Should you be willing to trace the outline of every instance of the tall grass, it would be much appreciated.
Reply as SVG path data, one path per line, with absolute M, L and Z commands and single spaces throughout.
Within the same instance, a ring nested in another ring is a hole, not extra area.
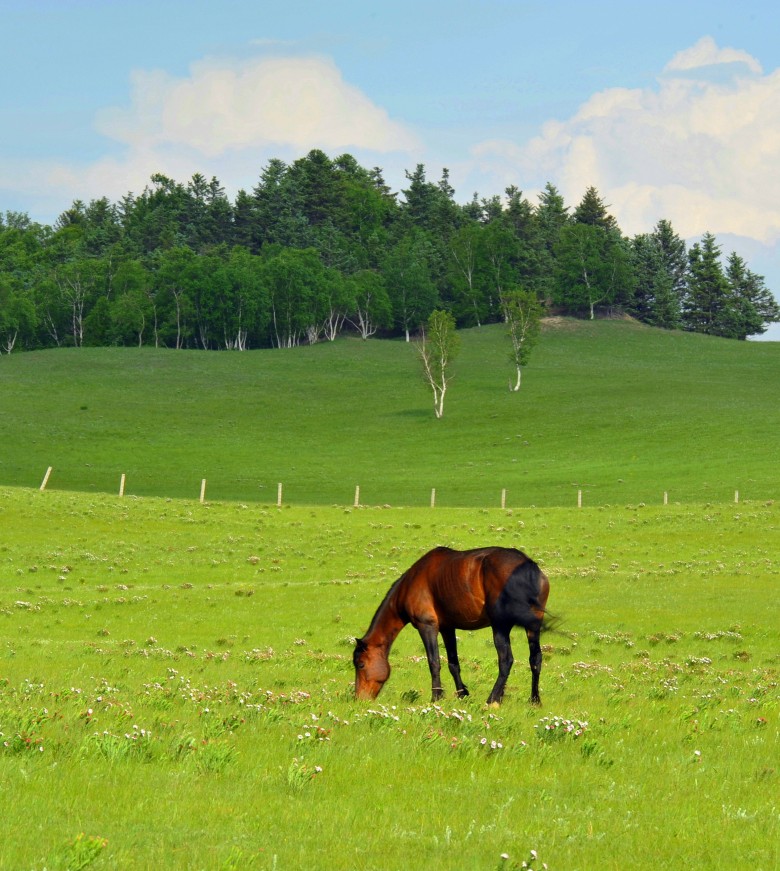
M 498 506 L 504 488 L 509 506 L 572 506 L 581 488 L 585 504 L 659 503 L 667 490 L 671 501 L 728 500 L 737 489 L 746 498 L 775 498 L 780 492 L 778 466 L 780 349 L 772 343 L 743 343 L 647 328 L 634 323 L 610 321 L 588 323 L 563 319 L 548 323 L 518 395 L 509 392 L 508 343 L 500 325 L 465 331 L 443 420 L 436 419 L 411 346 L 402 342 L 343 340 L 311 347 L 230 354 L 143 349 L 61 349 L 0 358 L 0 484 L 37 487 L 48 465 L 55 467 L 48 486 L 56 489 L 117 492 L 121 473 L 126 473 L 128 494 L 196 498 L 205 476 L 208 498 L 275 503 L 278 481 L 284 484 L 284 499 L 295 504 L 351 504 L 356 484 L 366 505 L 426 505 L 435 486 L 439 506 Z
M 776 867 L 778 860 L 778 623 L 774 617 L 780 561 L 777 505 L 761 503 L 520 510 L 287 508 L 36 491 L 0 488 L 0 733 L 0 868 L 397 868 L 430 864 L 443 869 L 536 868 Z M 351 638 L 364 630 L 387 587 L 422 551 L 437 543 L 465 547 L 487 543 L 522 546 L 543 564 L 552 581 L 550 608 L 563 617 L 562 631 L 546 636 L 541 709 L 528 707 L 529 676 L 521 632 L 514 640 L 516 663 L 502 709 L 486 710 L 483 703 L 496 675 L 496 659 L 489 632 L 459 633 L 463 671 L 473 696 L 433 705 L 421 643 L 411 628 L 402 632 L 392 653 L 393 675 L 376 703 L 351 700 Z

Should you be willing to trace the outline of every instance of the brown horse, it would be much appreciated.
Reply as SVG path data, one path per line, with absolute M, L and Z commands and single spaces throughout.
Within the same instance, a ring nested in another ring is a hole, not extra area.
M 400 630 L 409 622 L 417 629 L 423 641 L 431 674 L 433 702 L 443 697 L 437 634 L 442 634 L 449 667 L 459 697 L 469 695 L 461 678 L 455 631 L 478 629 L 491 626 L 498 655 L 499 676 L 487 700 L 488 704 L 500 704 L 513 661 L 510 639 L 511 629 L 517 625 L 525 629 L 529 645 L 532 681 L 530 703 L 540 705 L 539 686 L 542 658 L 539 638 L 549 591 L 549 581 L 534 561 L 521 552 L 512 548 L 492 547 L 463 551 L 439 547 L 424 555 L 393 584 L 375 614 L 366 634 L 357 641 L 353 657 L 355 669 L 355 694 L 358 699 L 375 699 L 390 675 L 389 651 Z

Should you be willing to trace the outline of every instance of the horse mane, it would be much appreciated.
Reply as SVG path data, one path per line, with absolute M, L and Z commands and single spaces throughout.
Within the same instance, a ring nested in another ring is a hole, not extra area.
M 365 648 L 364 639 L 370 635 L 374 629 L 379 618 L 389 603 L 395 591 L 407 573 L 404 573 L 392 584 L 376 611 L 366 632 L 362 638 L 357 640 L 357 644 Z

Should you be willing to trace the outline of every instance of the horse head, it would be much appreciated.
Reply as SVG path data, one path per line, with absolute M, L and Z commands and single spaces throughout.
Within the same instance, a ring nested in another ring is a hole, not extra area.
M 357 639 L 353 657 L 353 661 L 355 668 L 355 695 L 357 699 L 373 700 L 377 697 L 390 674 L 390 667 L 386 654 L 377 646 L 369 646 L 364 639 Z

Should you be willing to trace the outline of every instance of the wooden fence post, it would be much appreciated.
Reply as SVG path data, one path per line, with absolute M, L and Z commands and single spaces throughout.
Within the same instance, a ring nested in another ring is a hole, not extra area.
M 665 506 L 668 505 L 668 492 L 664 490 L 663 499 L 663 503 Z
M 738 504 L 739 502 L 739 492 L 737 489 L 735 492 L 734 500 L 735 504 Z
M 124 496 L 126 477 L 125 473 L 122 473 L 121 475 L 119 491 L 119 496 L 120 498 Z
M 205 478 L 201 480 L 200 497 L 200 502 L 202 505 L 205 501 L 206 485 L 206 480 Z
M 435 508 L 436 493 L 436 489 L 432 487 L 430 505 L 431 508 Z
M 47 485 L 53 467 L 49 466 L 46 472 L 42 482 L 39 488 L 41 492 L 44 491 Z
M 580 508 L 582 507 L 582 491 L 581 488 L 578 492 L 577 503 L 577 507 Z
M 506 505 L 506 489 L 504 488 L 501 492 L 501 510 L 505 509 Z
M 282 502 L 283 486 L 281 482 L 279 482 L 277 492 L 277 507 L 282 507 Z
M 358 508 L 360 504 L 360 486 L 356 484 L 354 502 L 354 508 Z

